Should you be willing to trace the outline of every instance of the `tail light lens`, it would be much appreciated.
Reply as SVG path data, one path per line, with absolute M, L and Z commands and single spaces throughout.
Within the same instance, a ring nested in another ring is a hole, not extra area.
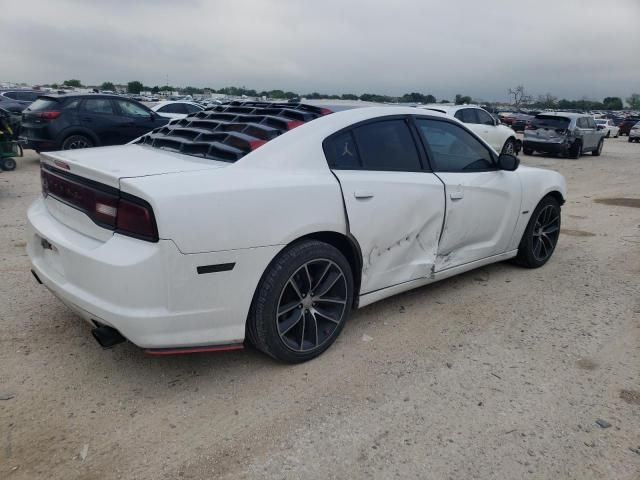
M 146 201 L 115 189 L 66 172 L 62 172 L 46 166 L 42 165 L 41 170 L 42 190 L 45 197 L 49 195 L 66 204 L 83 212 L 95 223 L 102 227 L 124 235 L 152 242 L 157 242 L 159 238 L 155 219 L 152 208 Z
M 44 119 L 54 119 L 58 118 L 61 114 L 63 112 L 59 111 L 43 111 L 37 113 L 37 116 Z

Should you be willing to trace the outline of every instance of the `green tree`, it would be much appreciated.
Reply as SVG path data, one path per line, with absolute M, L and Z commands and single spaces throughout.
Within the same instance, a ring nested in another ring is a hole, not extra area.
M 632 93 L 631 96 L 626 99 L 626 100 L 628 104 L 632 110 L 640 110 L 640 94 L 636 93 Z
M 619 97 L 607 97 L 602 101 L 604 109 L 609 110 L 622 110 L 623 108 L 623 103 L 621 98 Z
M 143 84 L 139 81 L 129 81 L 127 85 L 127 92 L 133 94 L 138 94 L 144 89 Z
M 111 82 L 106 81 L 108 82 L 103 82 L 100 87 L 101 90 L 104 90 L 115 91 L 115 85 Z
M 468 104 L 471 103 L 472 99 L 470 96 L 464 96 L 460 94 L 456 94 L 455 99 L 455 104 L 458 105 Z
M 64 86 L 73 87 L 77 88 L 82 87 L 82 84 L 80 80 L 76 79 L 72 79 L 68 80 L 65 80 L 63 83 Z
M 346 100 L 358 100 L 358 96 L 354 94 L 352 94 L 346 93 L 348 94 L 343 94 L 341 95 L 341 99 Z
M 161 91 L 160 90 L 159 86 L 154 86 L 151 90 L 151 91 L 153 94 L 157 94 Z

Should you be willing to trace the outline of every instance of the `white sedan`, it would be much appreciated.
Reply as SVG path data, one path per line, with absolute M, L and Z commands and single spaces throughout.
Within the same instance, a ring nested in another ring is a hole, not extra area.
M 497 152 L 512 154 L 517 154 L 521 146 L 520 142 L 517 138 L 516 133 L 512 128 L 502 124 L 485 110 L 475 105 L 456 105 L 456 106 L 437 104 L 425 105 L 420 108 L 441 112 L 453 117 L 466 124 L 467 127 L 487 142 Z
M 564 177 L 553 171 L 521 166 L 515 155 L 499 154 L 460 122 L 435 111 L 404 107 L 357 108 L 338 112 L 302 104 L 272 104 L 244 102 L 218 106 L 155 130 L 130 145 L 45 153 L 41 157 L 43 195 L 28 210 L 28 250 L 34 276 L 70 308 L 92 325 L 94 336 L 105 348 L 127 339 L 154 355 L 242 348 L 245 339 L 264 352 L 282 361 L 299 362 L 312 359 L 330 346 L 342 330 L 351 311 L 390 296 L 479 267 L 513 258 L 526 267 L 540 267 L 550 259 L 559 237 L 561 207 L 566 196 Z
M 615 125 L 613 121 L 609 119 L 594 119 L 597 126 L 598 130 L 602 130 L 605 134 L 605 138 L 608 138 L 612 136 L 616 139 L 619 135 L 619 127 Z
M 203 106 L 193 102 L 185 101 L 163 101 L 151 107 L 151 109 L 163 117 L 174 119 L 180 119 L 184 118 L 190 114 L 196 113 L 203 110 Z

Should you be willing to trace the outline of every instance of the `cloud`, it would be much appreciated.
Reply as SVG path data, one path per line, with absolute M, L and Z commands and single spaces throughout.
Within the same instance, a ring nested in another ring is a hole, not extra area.
M 509 87 L 523 83 L 532 94 L 546 93 L 573 98 L 585 96 L 627 95 L 639 86 L 640 68 L 636 50 L 640 44 L 640 3 L 636 0 L 599 1 L 595 0 L 538 0 L 533 4 L 505 0 L 479 1 L 400 0 L 390 1 L 293 0 L 175 1 L 163 0 L 90 2 L 77 0 L 30 0 L 30 9 L 16 1 L 3 6 L 0 29 L 3 33 L 2 75 L 12 75 L 0 80 L 42 83 L 78 78 L 91 85 L 107 80 L 121 82 L 137 79 L 148 85 L 164 84 L 168 75 L 170 84 L 219 87 L 236 84 L 258 89 L 280 88 L 301 92 L 361 93 L 368 92 L 395 94 L 416 91 L 449 98 L 460 92 L 478 98 L 503 100 Z

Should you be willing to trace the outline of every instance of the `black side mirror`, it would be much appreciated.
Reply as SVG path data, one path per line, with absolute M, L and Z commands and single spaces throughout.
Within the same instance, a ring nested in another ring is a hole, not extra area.
M 514 171 L 518 168 L 520 161 L 516 156 L 509 154 L 500 154 L 498 158 L 498 167 L 502 170 L 510 171 Z

